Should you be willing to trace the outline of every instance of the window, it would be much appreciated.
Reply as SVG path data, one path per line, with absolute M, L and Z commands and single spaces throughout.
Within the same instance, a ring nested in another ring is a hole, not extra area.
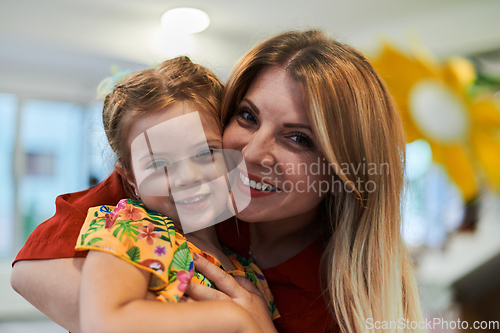
M 16 96 L 11 94 L 0 93 L 0 114 L 1 116 L 0 127 L 0 210 L 2 213 L 0 220 L 0 247 L 0 257 L 8 256 L 13 249 L 14 245 L 13 241 L 14 227 L 14 194 L 13 161 L 13 155 L 16 131 L 16 112 L 18 105 L 18 100 Z
M 4 181 L 0 182 L 0 202 L 2 214 L 0 221 L 0 257 L 9 257 L 16 253 L 36 226 L 50 217 L 55 213 L 55 198 L 60 194 L 83 190 L 97 183 L 107 177 L 112 169 L 113 163 L 112 156 L 102 126 L 101 114 L 102 106 L 98 103 L 87 106 L 64 102 L 36 100 L 20 100 L 17 96 L 10 94 L 0 94 L 0 110 L 2 117 L 0 124 L 0 176 Z
M 424 246 L 435 249 L 441 248 L 445 245 L 448 234 L 458 229 L 463 221 L 465 207 L 460 193 L 456 186 L 450 182 L 446 173 L 439 165 L 432 163 L 432 152 L 429 144 L 424 140 L 419 139 L 407 145 L 406 181 L 402 215 L 403 219 L 403 237 L 408 245 L 415 247 Z

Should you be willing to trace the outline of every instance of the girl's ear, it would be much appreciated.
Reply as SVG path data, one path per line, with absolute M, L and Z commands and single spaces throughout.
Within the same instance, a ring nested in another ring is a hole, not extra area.
M 123 168 L 120 162 L 115 162 L 114 167 L 115 167 L 115 171 L 123 177 L 127 177 L 126 176 L 124 172 Z
M 122 165 L 120 162 L 115 162 L 115 169 L 118 174 L 129 183 L 133 190 L 136 198 L 134 199 L 140 200 L 140 196 L 136 185 L 134 179 L 130 174 Z
M 115 162 L 114 167 L 115 167 L 115 171 L 123 178 L 126 179 L 129 184 L 135 189 L 135 183 L 133 179 L 129 173 L 125 170 L 120 162 Z

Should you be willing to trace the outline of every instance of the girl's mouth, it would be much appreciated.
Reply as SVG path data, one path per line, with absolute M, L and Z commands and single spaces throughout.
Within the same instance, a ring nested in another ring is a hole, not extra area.
M 188 204 L 200 201 L 204 199 L 205 199 L 206 196 L 208 196 L 208 194 L 204 194 L 204 195 L 197 196 L 193 198 L 185 200 L 176 201 L 176 203 L 183 204 Z
M 178 208 L 180 208 L 190 210 L 197 210 L 202 208 L 209 202 L 208 198 L 210 194 L 210 193 L 200 195 L 196 195 L 184 198 L 181 200 L 176 200 L 175 203 Z

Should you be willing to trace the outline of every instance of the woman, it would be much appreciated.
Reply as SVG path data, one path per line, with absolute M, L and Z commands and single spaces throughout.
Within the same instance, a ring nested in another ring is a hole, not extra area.
M 410 260 L 400 236 L 400 198 L 403 182 L 404 138 L 401 121 L 388 91 L 369 63 L 358 51 L 330 39 L 318 31 L 286 32 L 271 38 L 254 47 L 239 61 L 228 80 L 222 108 L 222 119 L 226 125 L 223 140 L 223 148 L 240 150 L 245 158 L 249 174 L 248 180 L 241 176 L 240 186 L 251 186 L 252 199 L 248 207 L 237 214 L 238 228 L 231 221 L 221 224 L 219 236 L 222 243 L 253 260 L 264 270 L 281 316 L 275 323 L 280 332 L 313 332 L 330 331 L 339 327 L 342 332 L 367 332 L 370 323 L 404 320 L 420 321 L 421 315 Z M 76 304 L 81 262 L 74 259 L 20 262 L 14 266 L 12 281 L 14 288 L 50 317 L 72 329 L 78 329 Z M 69 258 L 76 256 L 72 251 L 47 246 L 48 242 L 73 245 L 88 208 L 98 199 L 100 203 L 115 204 L 123 195 L 117 175 L 113 175 L 102 184 L 84 192 L 58 197 L 56 215 L 36 230 L 15 260 Z M 196 299 L 225 298 L 219 292 L 192 288 Z M 34 273 L 45 281 L 41 291 L 29 287 L 29 276 Z M 386 332 L 399 331 L 393 326 Z M 67 317 L 56 312 L 63 309 Z

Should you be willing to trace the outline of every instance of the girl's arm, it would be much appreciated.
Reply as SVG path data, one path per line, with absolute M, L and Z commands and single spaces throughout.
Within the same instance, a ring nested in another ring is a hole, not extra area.
M 98 251 L 90 251 L 83 268 L 80 295 L 80 319 L 82 332 L 118 332 L 122 333 L 131 332 L 200 332 L 261 332 L 260 327 L 244 308 L 231 300 L 217 301 L 174 303 L 164 303 L 157 301 L 145 300 L 150 273 L 140 269 L 111 254 Z
M 79 304 L 80 283 L 84 258 L 59 258 L 61 259 L 39 260 L 24 260 L 16 262 L 12 270 L 11 277 L 11 284 L 14 290 L 39 310 L 55 322 L 73 333 L 80 333 Z M 156 296 L 149 291 L 146 299 L 155 300 Z
M 74 333 L 80 332 L 79 319 L 79 294 L 81 271 L 85 258 L 66 258 L 64 259 L 40 260 L 26 260 L 18 261 L 14 266 L 11 275 L 11 284 L 14 290 L 17 292 L 39 310 L 55 322 Z

